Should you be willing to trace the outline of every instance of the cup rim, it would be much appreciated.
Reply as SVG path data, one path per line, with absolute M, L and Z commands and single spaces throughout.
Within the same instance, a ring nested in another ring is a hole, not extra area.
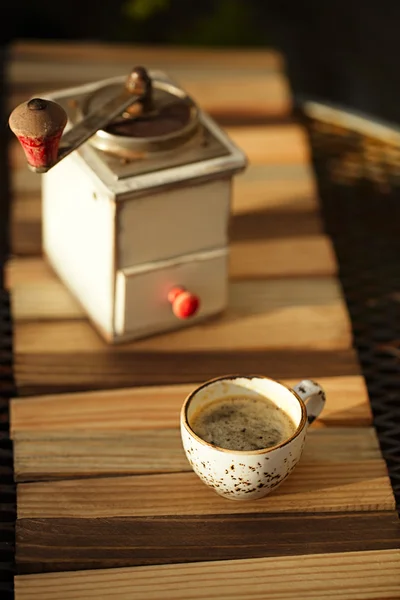
M 278 380 L 262 375 L 251 375 L 231 374 L 213 378 L 206 381 L 189 393 L 184 402 L 181 409 L 181 425 L 183 425 L 190 435 L 203 445 L 218 451 L 230 454 L 253 455 L 264 454 L 285 446 L 297 438 L 304 429 L 307 423 L 307 410 L 304 402 L 301 398 L 292 388 Z M 195 395 L 202 389 L 219 381 L 226 380 L 230 380 L 234 381 L 236 379 L 265 379 L 278 384 L 290 392 L 300 405 L 301 411 L 301 420 L 295 431 L 291 436 L 280 443 L 273 446 L 255 450 L 234 450 L 221 447 L 210 443 L 200 437 L 194 432 L 189 423 L 187 413 L 189 404 Z

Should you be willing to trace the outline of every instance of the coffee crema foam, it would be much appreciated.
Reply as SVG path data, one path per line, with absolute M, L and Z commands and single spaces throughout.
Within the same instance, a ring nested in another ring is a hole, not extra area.
M 296 426 L 291 417 L 267 398 L 243 397 L 228 396 L 214 401 L 197 412 L 191 419 L 191 426 L 196 435 L 202 439 L 212 444 L 228 450 L 248 451 L 264 449 L 277 445 L 291 437 L 296 430 Z

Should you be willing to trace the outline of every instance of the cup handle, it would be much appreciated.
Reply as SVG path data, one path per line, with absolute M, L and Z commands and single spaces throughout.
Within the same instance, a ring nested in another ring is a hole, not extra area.
M 326 398 L 323 388 L 317 383 L 311 380 L 303 380 L 293 387 L 293 389 L 304 402 L 307 410 L 307 419 L 309 425 L 319 416 L 324 407 Z

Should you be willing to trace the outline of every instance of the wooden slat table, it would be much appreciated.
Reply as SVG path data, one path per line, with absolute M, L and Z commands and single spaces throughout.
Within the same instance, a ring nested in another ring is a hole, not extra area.
M 10 157 L 13 195 L 11 229 L 12 256 L 7 264 L 6 277 L 11 294 L 14 326 L 14 371 L 19 395 L 11 402 L 11 426 L 17 487 L 16 600 L 200 598 L 336 598 L 379 599 L 400 597 L 400 530 L 392 490 L 372 421 L 367 391 L 352 343 L 351 326 L 343 299 L 332 244 L 323 231 L 308 155 L 308 146 L 301 128 L 289 120 L 291 101 L 280 55 L 267 51 L 214 51 L 21 42 L 11 47 L 9 67 L 10 108 L 33 94 L 125 73 L 136 62 L 165 69 L 179 81 L 247 153 L 251 166 L 235 181 L 231 238 L 229 309 L 223 317 L 189 329 L 119 346 L 108 347 L 91 327 L 78 304 L 41 257 L 40 179 L 28 171 L 18 146 L 11 142 Z M 178 414 L 184 397 L 196 384 L 216 375 L 237 372 L 260 372 L 292 383 L 303 377 L 317 378 L 327 390 L 327 409 L 312 427 L 301 463 L 285 484 L 264 500 L 237 503 L 223 500 L 202 484 L 190 469 L 181 449 Z

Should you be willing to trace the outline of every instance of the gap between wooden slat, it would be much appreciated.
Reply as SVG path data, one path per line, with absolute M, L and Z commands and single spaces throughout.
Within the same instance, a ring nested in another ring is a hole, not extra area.
M 232 600 L 288 600 L 332 598 L 339 600 L 393 600 L 400 595 L 400 550 L 390 550 L 319 554 L 290 557 L 278 557 L 168 565 L 52 573 L 17 576 L 15 580 L 15 600 L 105 600 L 111 598 L 118 600 L 163 600 L 167 597 L 176 600 L 216 600 L 227 596 Z
M 207 380 L 225 373 L 263 373 L 279 379 L 290 377 L 301 379 L 306 377 L 349 376 L 360 376 L 360 365 L 354 348 L 328 350 L 312 349 L 282 349 L 230 350 L 162 352 L 154 351 L 148 352 L 136 351 L 134 347 L 128 351 L 117 348 L 108 348 L 108 352 L 77 351 L 61 354 L 55 353 L 51 350 L 39 353 L 16 353 L 14 359 L 14 374 L 19 395 L 24 396 L 28 395 L 79 392 L 93 390 L 107 390 L 135 386 L 149 386 L 188 383 Z

